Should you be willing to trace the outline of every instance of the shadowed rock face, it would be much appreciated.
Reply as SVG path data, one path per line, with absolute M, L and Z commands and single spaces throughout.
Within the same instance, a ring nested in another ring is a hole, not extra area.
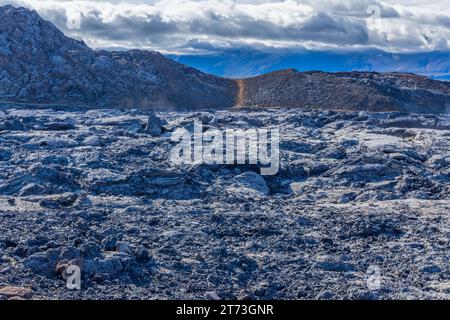
M 450 109 L 450 84 L 433 80 L 420 76 L 405 74 L 383 74 L 363 72 L 337 73 L 309 72 L 304 73 L 291 69 L 271 73 L 254 78 L 238 80 L 222 78 L 210 75 L 168 59 L 156 52 L 136 50 L 125 52 L 100 51 L 91 49 L 82 42 L 67 37 L 52 24 L 40 18 L 36 12 L 10 6 L 0 7 L 0 102 L 20 102 L 34 104 L 52 104 L 97 107 L 121 107 L 175 109 L 230 108 L 236 105 L 242 107 L 290 107 L 347 110 L 386 111 L 403 111 L 425 113 L 444 113 Z
M 314 108 L 340 110 L 365 111 L 399 111 L 431 113 L 445 113 L 450 107 L 450 83 L 436 81 L 426 77 L 409 74 L 361 72 L 326 73 L 317 71 L 305 72 L 299 72 L 293 69 L 288 69 L 248 79 L 241 81 L 239 101 L 244 105 L 248 105 L 264 107 L 275 107 L 286 106 L 302 108 Z

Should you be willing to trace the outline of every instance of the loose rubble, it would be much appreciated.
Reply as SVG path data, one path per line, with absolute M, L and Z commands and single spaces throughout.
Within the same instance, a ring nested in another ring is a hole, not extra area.
M 0 126 L 0 299 L 249 299 L 450 299 L 449 271 L 450 167 L 450 119 L 449 115 L 282 110 L 171 112 L 153 113 L 135 110 L 99 110 L 81 111 L 9 107 L 1 109 Z M 280 170 L 276 176 L 261 176 L 258 165 L 181 165 L 170 162 L 171 132 L 180 127 L 191 128 L 194 119 L 221 130 L 240 128 L 278 128 L 280 132 Z M 73 264 L 81 268 L 81 290 L 67 290 L 65 269 Z M 379 289 L 367 287 L 367 269 L 377 265 L 382 275 Z

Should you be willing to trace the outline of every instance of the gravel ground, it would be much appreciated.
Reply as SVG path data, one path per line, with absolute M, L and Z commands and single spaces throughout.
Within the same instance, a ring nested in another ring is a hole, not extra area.
M 450 258 L 450 116 L 286 110 L 266 110 L 166 113 L 152 114 L 135 110 L 92 110 L 88 111 L 34 110 L 16 107 L 1 109 L 0 117 L 0 299 L 364 299 L 450 299 Z M 176 165 L 170 162 L 171 132 L 180 127 L 192 129 L 193 120 L 201 120 L 205 128 L 278 128 L 280 132 L 281 168 L 276 176 L 261 176 L 257 165 Z M 82 289 L 67 290 L 64 269 L 72 263 L 82 267 Z M 378 279 L 367 270 L 380 270 Z

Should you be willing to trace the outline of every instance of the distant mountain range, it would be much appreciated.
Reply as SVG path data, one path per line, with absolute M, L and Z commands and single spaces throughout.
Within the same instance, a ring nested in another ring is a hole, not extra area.
M 236 48 L 223 48 L 205 47 L 205 53 L 173 55 L 168 56 L 177 61 L 199 69 L 204 72 L 226 77 L 237 78 L 257 76 L 265 73 L 290 68 L 294 68 L 300 71 L 320 70 L 327 72 L 358 71 L 401 72 L 413 73 L 427 76 L 437 80 L 445 80 L 450 81 L 450 52 L 440 51 L 404 53 L 392 53 L 380 50 L 370 49 L 322 51 L 314 50 L 308 50 L 304 48 L 253 48 L 245 46 Z
M 378 111 L 402 111 L 428 113 L 444 113 L 450 111 L 450 83 L 410 74 L 393 73 L 355 72 L 327 73 L 323 72 L 299 72 L 291 68 L 247 79 L 229 79 L 208 74 L 170 59 L 156 52 L 138 50 L 120 51 L 93 50 L 82 42 L 67 37 L 52 24 L 42 19 L 35 11 L 9 6 L 0 7 L 0 102 L 40 104 L 51 104 L 94 107 L 155 108 L 162 109 L 189 109 L 247 107 L 287 107 Z

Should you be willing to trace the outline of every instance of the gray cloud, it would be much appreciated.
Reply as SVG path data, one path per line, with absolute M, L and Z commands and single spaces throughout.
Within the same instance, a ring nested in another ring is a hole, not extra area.
M 450 0 L 428 0 L 426 5 L 419 1 L 393 0 L 308 0 L 301 1 L 289 0 L 283 1 L 269 0 L 247 1 L 237 0 L 195 0 L 113 1 L 82 1 L 30 0 L 4 1 L 0 0 L 0 3 L 10 3 L 34 8 L 45 18 L 53 22 L 67 34 L 84 40 L 90 45 L 96 47 L 140 47 L 173 52 L 188 50 L 208 50 L 206 45 L 199 49 L 189 45 L 195 43 L 207 43 L 212 47 L 230 47 L 237 43 L 269 47 L 296 47 L 303 46 L 310 49 L 375 48 L 396 52 L 411 51 L 449 50 L 450 28 Z M 79 17 L 80 29 L 74 29 L 70 22 L 75 17 Z M 378 8 L 371 17 L 369 8 Z
M 110 22 L 102 22 L 97 16 L 90 14 L 89 16 L 82 19 L 82 32 L 85 32 L 92 37 L 106 39 L 112 41 L 125 41 L 131 39 L 137 41 L 150 41 L 154 38 L 179 32 L 177 25 L 172 23 L 166 22 L 158 15 L 147 16 L 147 19 L 136 19 L 132 17 L 128 17 L 120 16 Z M 110 31 L 114 29 L 114 33 Z

